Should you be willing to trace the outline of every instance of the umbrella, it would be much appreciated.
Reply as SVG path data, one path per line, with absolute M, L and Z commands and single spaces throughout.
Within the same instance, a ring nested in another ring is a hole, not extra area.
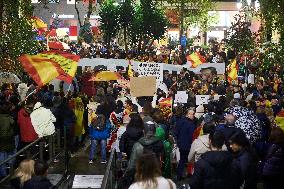
M 259 120 L 254 112 L 245 107 L 239 106 L 235 106 L 230 108 L 225 111 L 230 114 L 233 114 L 237 119 L 235 123 L 235 127 L 238 128 L 242 129 L 251 143 L 255 143 L 261 136 L 261 125 Z
M 21 81 L 18 77 L 18 76 L 10 72 L 0 72 L 0 84 L 2 85 L 4 83 L 20 83 Z
M 115 72 L 106 71 L 103 71 L 99 72 L 88 81 L 108 81 L 117 80 L 121 78 L 120 74 Z
M 63 42 L 54 41 L 52 42 L 48 42 L 48 44 L 49 48 L 54 49 L 61 50 L 65 50 L 70 49 L 69 45 Z

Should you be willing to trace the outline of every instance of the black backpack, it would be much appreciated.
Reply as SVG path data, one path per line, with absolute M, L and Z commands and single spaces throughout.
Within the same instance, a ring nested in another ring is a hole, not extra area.
M 103 114 L 99 114 L 93 119 L 92 124 L 93 128 L 97 130 L 103 131 L 105 129 L 106 125 L 106 119 L 104 115 Z
M 155 154 L 159 161 L 163 155 L 164 151 L 163 150 L 163 145 L 161 141 L 157 138 L 156 139 L 152 144 L 147 145 L 143 144 L 140 140 L 138 142 L 143 146 L 143 150 L 144 154 L 146 152 L 150 153 L 149 152 L 155 153 Z M 162 145 L 157 144 L 159 143 Z

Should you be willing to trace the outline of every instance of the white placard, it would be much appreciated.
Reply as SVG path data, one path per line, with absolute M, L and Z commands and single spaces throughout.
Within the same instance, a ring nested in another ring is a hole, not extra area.
M 211 95 L 196 95 L 196 105 L 199 105 L 208 104 L 208 103 L 210 96 Z
M 249 74 L 248 77 L 248 84 L 255 84 L 254 78 L 254 74 Z
M 155 76 L 158 81 L 163 81 L 163 67 L 162 69 L 163 64 L 157 63 L 150 63 L 144 62 L 146 63 L 142 63 L 138 64 L 137 71 L 140 77 L 141 76 Z
M 175 98 L 174 103 L 184 103 L 182 104 L 187 103 L 188 97 L 188 93 L 187 95 L 186 91 L 177 91 L 176 95 L 175 93 Z
M 102 183 L 104 175 L 75 175 L 73 182 L 73 184 L 72 188 L 101 188 Z

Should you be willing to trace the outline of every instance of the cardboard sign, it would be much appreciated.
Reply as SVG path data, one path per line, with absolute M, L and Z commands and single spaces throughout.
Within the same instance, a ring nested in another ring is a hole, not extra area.
M 156 77 L 158 81 L 163 81 L 163 64 L 157 63 L 140 63 L 137 68 L 137 72 L 139 73 L 139 76 L 154 76 Z
M 186 91 L 177 91 L 177 94 L 175 94 L 175 99 L 174 103 L 183 103 L 183 104 L 187 103 L 188 97 L 188 93 L 187 95 Z
M 208 104 L 208 103 L 210 96 L 211 95 L 196 95 L 196 105 L 199 105 Z
M 135 97 L 148 96 L 154 96 L 154 95 L 156 91 L 156 77 L 152 76 L 148 76 L 144 77 L 131 77 L 130 82 L 130 89 L 131 95 Z

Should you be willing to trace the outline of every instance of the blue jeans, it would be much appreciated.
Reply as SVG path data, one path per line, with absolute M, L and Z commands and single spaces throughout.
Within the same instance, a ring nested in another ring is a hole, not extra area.
M 0 165 L 0 177 L 4 177 L 7 176 L 7 168 L 8 166 L 12 166 L 12 165 L 14 161 L 13 159 L 8 162 L 4 164 Z M 14 152 L 0 152 L 0 163 L 8 158 L 14 154 Z
M 106 147 L 107 141 L 105 140 L 101 140 L 91 139 L 90 155 L 89 158 L 91 160 L 93 160 L 96 153 L 96 148 L 99 141 L 101 145 L 101 153 L 102 161 L 106 161 Z

